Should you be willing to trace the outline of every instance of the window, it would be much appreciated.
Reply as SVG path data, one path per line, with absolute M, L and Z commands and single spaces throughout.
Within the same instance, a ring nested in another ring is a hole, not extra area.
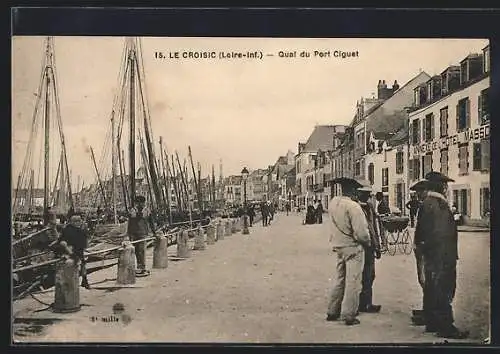
M 387 151 L 388 150 L 384 149 L 384 162 L 387 162 Z
M 424 121 L 424 138 L 426 142 L 432 141 L 434 137 L 434 116 L 431 112 L 431 114 L 426 115 Z
M 416 157 L 414 158 L 409 160 L 408 163 L 408 174 L 411 182 L 419 179 L 420 173 L 420 161 L 418 157 Z
M 461 73 L 460 80 L 461 84 L 463 84 L 467 82 L 468 80 L 468 62 L 466 59 L 462 64 L 461 62 L 460 73 Z
M 470 127 L 470 102 L 468 98 L 463 98 L 465 99 L 460 100 L 457 106 L 456 114 L 457 114 L 456 118 L 456 122 L 457 130 L 460 132 Z
M 375 184 L 374 183 L 374 164 L 372 163 L 371 162 L 368 166 L 368 179 L 371 185 Z
M 361 174 L 360 169 L 361 169 L 361 165 L 359 161 L 357 163 L 356 161 L 355 170 L 355 175 L 358 176 Z
M 414 145 L 418 145 L 420 142 L 420 121 L 419 119 L 415 119 L 412 123 L 412 144 Z
M 468 159 L 469 152 L 468 151 L 468 143 L 464 144 L 459 145 L 459 173 L 460 175 L 464 175 L 468 173 L 469 164 Z
M 447 107 L 440 109 L 440 137 L 446 137 L 448 134 L 448 107 Z
M 383 168 L 382 171 L 382 187 L 388 187 L 389 183 L 389 172 L 388 168 Z
M 478 98 L 478 121 L 479 125 L 487 124 L 486 123 L 490 121 L 489 106 L 489 89 L 484 89 L 486 90 L 483 90 Z
M 402 174 L 404 169 L 403 166 L 404 161 L 403 158 L 404 158 L 403 153 L 402 151 L 398 151 L 396 154 L 396 173 L 398 174 Z
M 490 191 L 489 187 L 485 187 L 480 189 L 480 204 L 481 218 L 485 218 L 489 217 L 490 211 Z
M 430 153 L 425 154 L 427 155 L 422 156 L 422 178 L 425 178 L 425 175 L 433 170 L 432 167 L 432 152 Z
M 448 175 L 448 149 L 443 149 L 442 151 L 441 149 L 441 154 L 440 163 L 441 167 L 440 168 L 440 172 L 445 175 Z
M 489 171 L 489 167 L 490 157 L 489 159 L 490 152 L 490 148 L 489 139 L 484 139 L 479 143 L 473 143 L 473 171 Z

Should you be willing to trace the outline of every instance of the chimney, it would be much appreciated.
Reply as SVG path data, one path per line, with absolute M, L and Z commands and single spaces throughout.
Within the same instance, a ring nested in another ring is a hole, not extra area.
M 394 93 L 396 91 L 400 88 L 398 87 L 400 87 L 398 83 L 397 84 L 397 80 L 395 80 L 392 88 Z
M 382 80 L 380 80 L 378 81 L 377 90 L 377 97 L 378 99 L 382 99 L 383 95 L 384 95 L 383 90 L 383 85 Z
M 382 86 L 383 88 L 387 88 L 387 86 L 385 80 L 382 80 Z

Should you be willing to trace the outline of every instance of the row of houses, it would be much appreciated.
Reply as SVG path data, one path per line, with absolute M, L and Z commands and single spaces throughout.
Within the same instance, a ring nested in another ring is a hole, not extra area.
M 482 224 L 488 222 L 490 210 L 490 182 L 489 173 L 490 149 L 489 142 L 490 120 L 488 91 L 490 84 L 489 45 L 480 53 L 467 55 L 458 65 L 453 65 L 432 76 L 423 71 L 401 86 L 395 80 L 392 87 L 388 87 L 385 80 L 378 80 L 376 97 L 362 98 L 356 102 L 354 115 L 349 125 L 317 125 L 305 143 L 298 143 L 298 152 L 295 157 L 296 182 L 293 191 L 295 202 L 301 206 L 312 200 L 321 200 L 326 208 L 330 199 L 339 193 L 339 186 L 331 184 L 331 179 L 342 176 L 368 180 L 375 191 L 382 192 L 388 204 L 407 214 L 405 205 L 409 197 L 409 187 L 431 170 L 442 172 L 455 180 L 449 187 L 449 199 L 464 216 L 465 222 L 471 224 Z

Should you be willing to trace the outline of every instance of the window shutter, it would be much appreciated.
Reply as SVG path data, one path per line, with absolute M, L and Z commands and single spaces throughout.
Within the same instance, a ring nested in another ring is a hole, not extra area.
M 434 113 L 430 118 L 431 124 L 430 122 L 431 126 L 431 142 L 435 137 L 435 122 Z
M 456 106 L 456 131 L 460 131 L 460 106 L 458 103 Z
M 410 181 L 412 181 L 414 180 L 413 169 L 414 159 L 409 159 L 408 162 L 408 173 Z
M 467 144 L 465 147 L 465 160 L 466 164 L 465 165 L 466 169 L 465 173 L 468 173 L 470 165 L 469 158 L 470 160 L 469 147 Z
M 412 121 L 410 125 L 409 123 L 409 139 L 411 144 L 414 144 L 413 135 L 413 123 Z
M 468 98 L 466 101 L 466 128 L 470 128 L 471 124 L 470 107 L 470 101 Z
M 467 216 L 471 217 L 471 189 L 467 189 Z
M 489 139 L 485 139 L 481 141 L 481 170 L 484 171 L 489 171 L 490 167 L 490 143 Z
M 419 159 L 415 159 L 415 164 L 416 170 L 415 174 L 416 178 L 414 179 L 418 179 L 420 175 L 420 161 Z
M 481 218 L 484 217 L 484 189 L 482 188 L 480 188 L 480 214 Z
M 481 93 L 478 97 L 478 124 L 481 125 L 482 123 L 482 97 Z

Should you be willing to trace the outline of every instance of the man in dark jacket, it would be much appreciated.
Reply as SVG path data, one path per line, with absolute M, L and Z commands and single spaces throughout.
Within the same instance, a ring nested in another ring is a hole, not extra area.
M 153 221 L 150 215 L 145 209 L 145 196 L 137 196 L 135 199 L 135 207 L 130 210 L 129 220 L 128 221 L 127 234 L 130 241 L 138 241 L 146 238 L 149 232 L 154 232 L 155 229 Z M 149 272 L 146 268 L 145 259 L 145 241 L 134 243 L 137 265 L 137 275 L 142 276 L 149 274 Z
M 425 268 L 424 305 L 424 313 L 427 332 L 436 332 L 439 337 L 461 339 L 468 337 L 468 332 L 460 330 L 454 326 L 453 321 L 452 302 L 455 294 L 456 284 L 456 268 L 458 256 L 458 233 L 449 204 L 446 198 L 447 190 L 447 183 L 453 180 L 438 172 L 431 171 L 425 177 L 428 182 L 428 191 L 419 213 L 415 235 L 415 243 L 422 245 Z
M 408 208 L 410 212 L 410 226 L 413 228 L 415 225 L 415 218 L 416 216 L 421 203 L 416 194 L 412 194 L 410 201 L 409 200 L 406 204 L 406 208 Z
M 425 271 L 423 253 L 422 249 L 423 245 L 420 243 L 414 242 L 414 252 L 416 261 L 418 281 L 423 291 L 425 286 Z M 425 198 L 428 189 L 427 184 L 428 180 L 420 180 L 410 187 L 410 190 L 415 192 L 418 202 L 421 204 Z M 414 325 L 425 325 L 425 316 L 423 310 L 412 310 L 412 321 Z M 418 223 L 418 217 L 417 219 L 417 225 Z
M 359 308 L 359 312 L 374 313 L 380 312 L 381 306 L 372 304 L 373 294 L 373 285 L 375 278 L 375 259 L 380 259 L 381 255 L 379 237 L 377 231 L 375 213 L 373 204 L 369 203 L 370 196 L 372 189 L 362 182 L 359 182 L 364 186 L 357 189 L 357 199 L 367 219 L 371 242 L 370 241 L 370 246 L 365 246 L 363 271 L 362 278 L 362 287 L 360 295 Z
M 80 262 L 81 267 L 80 272 L 82 278 L 81 287 L 90 288 L 87 277 L 86 270 L 86 265 L 84 255 L 84 251 L 87 247 L 88 237 L 89 236 L 87 231 L 83 224 L 82 219 L 80 215 L 72 215 L 68 223 L 63 229 L 56 246 L 56 254 L 69 254 L 76 262 Z
M 268 226 L 268 221 L 269 211 L 267 203 L 264 200 L 261 204 L 260 209 L 261 207 L 262 221 L 263 226 Z
M 318 203 L 316 207 L 316 216 L 317 222 L 318 224 L 322 224 L 323 220 L 323 214 L 324 210 L 322 204 L 320 200 L 318 200 Z

